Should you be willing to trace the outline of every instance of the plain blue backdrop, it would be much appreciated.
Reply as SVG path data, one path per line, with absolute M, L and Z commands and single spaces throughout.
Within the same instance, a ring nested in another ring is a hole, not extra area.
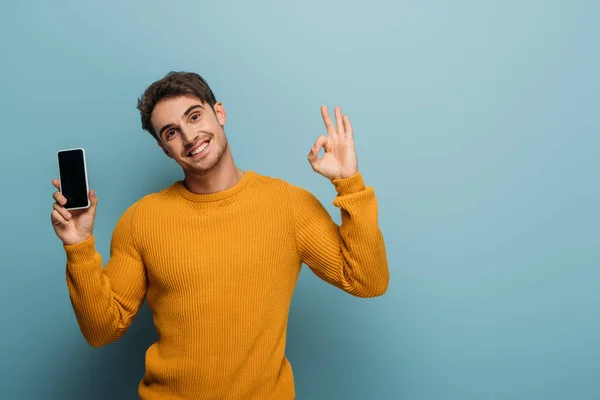
M 600 6 L 595 1 L 381 1 L 305 0 L 301 2 L 72 1 L 5 1 L 0 12 L 0 109 L 2 137 L 0 216 L 1 275 L 0 398 L 4 400 L 134 399 L 144 371 L 144 352 L 156 337 L 146 305 L 122 340 L 99 349 L 90 348 L 81 336 L 69 300 L 65 279 L 65 254 L 50 225 L 57 149 L 81 146 L 87 149 L 90 183 L 100 200 L 95 231 L 99 251 L 107 259 L 113 227 L 125 208 L 144 195 L 161 189 L 182 177 L 180 168 L 163 154 L 148 133 L 142 131 L 135 102 L 146 86 L 171 70 L 193 70 L 205 77 L 228 112 L 226 130 L 237 165 L 302 186 L 315 193 L 339 223 L 332 184 L 312 171 L 305 157 L 323 127 L 318 107 L 340 105 L 353 121 L 360 169 L 379 197 L 380 225 L 386 239 L 391 275 L 389 293 L 378 299 L 358 300 L 323 282 L 304 267 L 291 307 L 287 353 L 295 373 L 298 399 L 515 400 L 599 399 L 600 363 L 600 121 Z

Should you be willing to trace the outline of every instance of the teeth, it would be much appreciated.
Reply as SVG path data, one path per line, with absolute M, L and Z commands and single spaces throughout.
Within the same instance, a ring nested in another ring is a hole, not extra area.
M 208 142 L 206 142 L 199 147 L 199 148 L 189 154 L 193 155 L 192 156 L 196 155 L 202 151 L 208 146 Z

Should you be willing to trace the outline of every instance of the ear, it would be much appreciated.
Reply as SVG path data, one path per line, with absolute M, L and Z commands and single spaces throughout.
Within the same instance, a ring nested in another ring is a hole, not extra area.
M 164 145 L 160 142 L 157 141 L 157 143 L 158 145 L 169 158 L 174 158 L 170 154 L 167 149 L 165 149 Z
M 217 101 L 213 107 L 214 112 L 220 125 L 223 126 L 225 125 L 227 116 L 226 113 L 225 109 L 222 103 Z

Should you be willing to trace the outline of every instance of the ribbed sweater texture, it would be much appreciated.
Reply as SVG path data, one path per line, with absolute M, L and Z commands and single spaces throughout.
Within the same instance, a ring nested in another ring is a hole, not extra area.
M 278 178 L 268 177 L 248 169 L 235 185 L 224 191 L 207 194 L 192 193 L 180 180 L 161 191 L 143 197 L 128 208 L 118 220 L 110 243 L 110 256 L 105 266 L 95 246 L 93 235 L 85 241 L 74 245 L 64 245 L 67 259 L 66 279 L 71 301 L 81 332 L 91 346 L 98 347 L 115 341 L 126 332 L 146 299 L 159 337 L 147 350 L 145 360 L 146 372 L 139 384 L 139 397 L 144 400 L 180 400 L 185 399 L 286 400 L 295 399 L 295 387 L 291 365 L 285 355 L 287 323 L 290 305 L 302 264 L 306 265 L 321 279 L 355 296 L 362 297 L 380 296 L 388 289 L 389 273 L 383 236 L 378 225 L 378 209 L 374 189 L 366 185 L 360 172 L 351 177 L 331 180 L 337 193 L 332 204 L 341 211 L 341 225 L 336 224 L 318 199 L 307 190 Z

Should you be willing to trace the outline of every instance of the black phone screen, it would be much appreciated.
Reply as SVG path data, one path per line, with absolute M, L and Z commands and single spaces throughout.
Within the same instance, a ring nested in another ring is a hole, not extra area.
M 88 206 L 88 193 L 84 154 L 83 149 L 75 149 L 71 150 L 58 151 L 58 161 L 61 189 L 62 194 L 66 197 L 67 201 L 64 207 L 68 209 L 73 208 L 82 208 Z

